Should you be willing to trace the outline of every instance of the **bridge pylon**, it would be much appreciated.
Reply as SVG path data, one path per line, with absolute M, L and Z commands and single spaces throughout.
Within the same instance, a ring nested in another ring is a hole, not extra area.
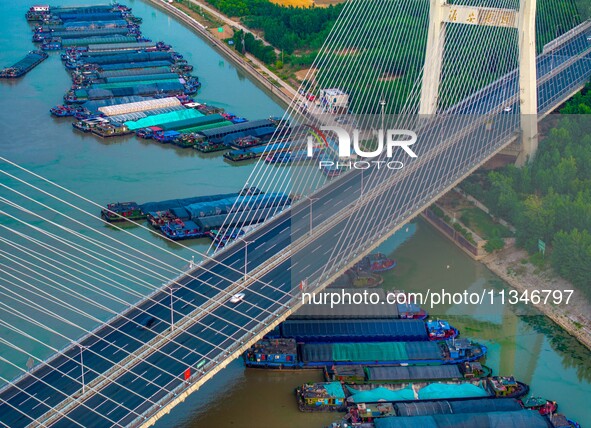
M 454 24 L 505 27 L 518 29 L 519 56 L 519 101 L 522 137 L 521 150 L 516 162 L 519 165 L 523 165 L 536 154 L 538 143 L 537 114 L 538 109 L 537 94 L 536 47 L 535 20 L 537 0 L 520 0 L 520 6 L 519 10 L 449 4 L 447 0 L 430 0 L 430 13 L 425 60 L 420 101 L 419 114 L 425 116 L 433 115 L 437 113 L 438 100 L 447 25 Z

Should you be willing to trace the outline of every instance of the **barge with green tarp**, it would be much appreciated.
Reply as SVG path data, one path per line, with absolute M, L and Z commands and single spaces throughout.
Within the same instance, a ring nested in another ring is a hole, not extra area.
M 46 59 L 48 58 L 48 54 L 42 51 L 30 51 L 25 57 L 13 65 L 4 69 L 0 71 L 0 78 L 17 78 L 22 76 L 31 70 Z
M 456 364 L 478 360 L 486 355 L 487 350 L 486 346 L 474 343 L 466 339 L 454 339 L 436 342 L 431 341 L 421 342 L 369 342 L 347 343 L 303 343 L 297 344 L 293 338 L 286 339 L 264 339 L 256 343 L 243 354 L 246 367 L 277 369 L 286 368 L 300 369 L 329 367 L 343 365 L 381 366 L 386 365 L 425 365 Z M 277 354 L 277 347 L 288 352 Z

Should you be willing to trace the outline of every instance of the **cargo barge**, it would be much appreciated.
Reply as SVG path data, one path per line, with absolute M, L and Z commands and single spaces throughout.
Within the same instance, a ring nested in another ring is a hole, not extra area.
M 442 426 L 449 427 L 477 427 L 492 426 L 516 428 L 566 428 L 570 427 L 575 428 L 578 424 L 569 421 L 562 415 L 543 416 L 524 408 L 518 400 L 511 398 L 483 398 L 469 399 L 457 400 L 442 400 L 415 402 L 380 403 L 368 404 L 362 403 L 348 407 L 346 416 L 341 420 L 330 425 L 329 428 L 355 427 L 372 428 L 400 428 L 417 427 L 434 428 Z
M 54 31 L 46 32 L 39 31 L 34 33 L 31 40 L 36 43 L 42 42 L 47 39 L 55 38 L 66 39 L 71 39 L 86 38 L 94 36 L 111 36 L 118 35 L 122 36 L 139 35 L 138 33 L 125 27 L 113 28 L 101 28 L 97 29 L 75 30 Z
M 224 127 L 217 128 L 212 130 L 207 130 L 202 132 L 203 140 L 197 143 L 195 147 L 198 151 L 205 152 L 212 152 L 227 149 L 231 144 L 235 140 L 246 137 L 253 137 L 263 139 L 270 137 L 276 132 L 278 125 L 277 121 L 270 119 L 261 119 L 243 123 L 239 123 Z M 288 136 L 290 131 L 289 127 L 285 126 L 282 134 L 277 138 L 284 138 Z
M 293 339 L 262 339 L 244 353 L 244 359 L 246 367 L 276 369 L 288 368 L 293 369 L 322 368 L 335 365 L 360 365 L 364 366 L 385 365 L 425 365 L 456 364 L 478 360 L 486 355 L 487 347 L 464 339 L 435 342 L 369 342 L 347 343 L 309 343 L 299 344 Z
M 42 51 L 30 51 L 25 57 L 13 65 L 9 67 L 5 68 L 0 71 L 0 78 L 17 78 L 23 76 L 43 61 L 48 58 L 48 54 Z
M 442 330 L 441 337 L 434 336 L 431 331 L 430 321 L 398 319 L 330 319 L 326 320 L 300 319 L 288 319 L 266 335 L 266 339 L 294 339 L 299 343 L 303 343 L 366 342 L 378 342 L 399 341 L 406 342 L 440 340 L 457 336 L 458 331 L 446 322 L 438 320 L 441 324 L 445 323 L 447 330 Z
M 492 376 L 492 371 L 489 367 L 481 365 L 479 362 L 466 362 L 462 364 L 432 365 L 402 366 L 374 366 L 344 365 L 324 367 L 324 377 L 327 382 L 337 381 L 347 383 L 401 383 L 415 381 L 454 380 L 480 378 Z
M 417 382 L 397 384 L 343 384 L 339 382 L 321 382 L 303 385 L 295 389 L 299 409 L 304 412 L 319 411 L 346 411 L 350 405 L 355 410 L 359 404 L 364 405 L 377 404 L 393 406 L 398 403 L 421 404 L 442 400 L 449 401 L 462 401 L 470 399 L 517 399 L 527 394 L 530 386 L 511 377 L 494 376 L 480 379 Z M 522 406 L 516 401 L 515 406 Z
M 168 82 L 166 83 L 154 83 L 138 86 L 131 86 L 109 89 L 77 89 L 68 91 L 64 96 L 64 101 L 68 104 L 81 104 L 90 101 L 107 99 L 128 96 L 153 96 L 157 94 L 164 94 L 168 96 L 186 94 L 187 88 L 179 82 Z

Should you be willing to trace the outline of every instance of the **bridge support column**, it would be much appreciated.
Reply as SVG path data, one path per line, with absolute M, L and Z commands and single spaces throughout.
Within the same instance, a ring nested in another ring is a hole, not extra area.
M 431 0 L 430 5 L 430 16 L 424 68 L 421 93 L 419 115 L 432 115 L 436 113 L 444 48 L 446 24 L 444 21 L 444 7 L 447 3 L 447 0 Z
M 536 51 L 536 18 L 536 0 L 521 0 L 520 4 L 518 30 L 519 36 L 519 87 L 522 140 L 521 152 L 517 159 L 516 164 L 519 166 L 523 165 L 533 158 L 538 148 L 538 128 L 537 115 L 538 111 L 537 88 Z

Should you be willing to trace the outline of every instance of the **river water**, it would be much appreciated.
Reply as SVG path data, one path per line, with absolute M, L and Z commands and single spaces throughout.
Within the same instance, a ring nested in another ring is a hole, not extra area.
M 130 138 L 103 140 L 71 131 L 70 120 L 52 119 L 47 110 L 58 102 L 71 81 L 55 53 L 21 80 L 0 83 L 0 109 L 2 121 L 0 151 L 2 155 L 100 204 L 118 200 L 145 201 L 235 191 L 243 185 L 252 169 L 252 164 L 235 167 L 223 161 L 219 155 L 203 156 L 192 150 L 183 150 Z M 548 320 L 524 306 L 513 307 L 497 305 L 475 307 L 440 306 L 430 310 L 431 314 L 449 319 L 465 336 L 482 342 L 490 348 L 487 363 L 497 373 L 515 376 L 529 384 L 535 394 L 559 401 L 560 410 L 585 425 L 591 423 L 591 362 L 588 351 Z M 321 380 L 319 372 L 268 372 L 245 369 L 240 361 L 235 361 L 158 423 L 157 427 L 320 427 L 335 419 L 335 414 L 305 414 L 298 412 L 292 390 L 303 382 Z M 146 3 L 138 0 L 126 0 L 137 15 L 145 18 L 141 28 L 147 36 L 170 43 L 192 63 L 203 85 L 197 100 L 222 106 L 228 111 L 254 119 L 283 113 L 280 106 L 245 75 L 188 29 Z M 393 250 L 394 244 L 386 242 L 384 250 L 398 260 L 398 266 L 385 276 L 384 287 L 418 292 L 429 288 L 457 292 L 506 287 L 481 264 L 473 261 L 424 222 L 419 221 L 404 244 Z M 23 16 L 28 3 L 1 0 L 0 25 L 5 29 L 0 35 L 0 65 L 11 64 L 31 49 L 30 29 Z M 180 269 L 189 257 L 188 250 L 169 245 L 139 228 L 126 228 L 147 241 L 139 247 L 151 250 L 152 243 L 165 248 L 160 257 Z M 60 209 L 74 218 L 84 219 L 105 234 L 130 243 L 135 242 L 122 233 L 82 215 L 42 194 L 37 194 L 37 199 Z M 0 355 L 15 364 L 0 363 L 0 375 L 4 379 L 13 378 L 24 366 L 28 356 L 2 345 Z M 48 348 L 5 329 L 0 329 L 1 337 L 39 357 L 49 354 Z M 53 337 L 41 328 L 22 326 L 41 339 L 48 338 L 56 348 L 63 346 L 65 340 Z M 24 184 L 2 176 L 0 182 L 20 191 L 28 190 Z M 204 239 L 187 242 L 192 249 L 206 251 L 208 244 Z M 24 226 L 3 217 L 0 223 L 19 231 L 25 230 Z M 28 204 L 14 194 L 2 188 L 0 196 Z M 53 220 L 57 215 L 44 208 L 31 204 L 40 213 Z M 20 321 L 2 311 L 0 319 L 14 323 Z M 21 177 L 26 176 L 3 164 L 3 169 Z M 73 328 L 63 330 L 73 338 L 80 332 Z M 59 4 L 78 4 L 79 0 L 63 0 Z M 79 200 L 61 192 L 60 196 L 74 202 Z M 81 326 L 92 327 L 88 320 L 79 319 Z M 2 294 L 0 302 L 15 305 Z M 2 229 L 0 237 L 15 238 Z M 96 214 L 97 208 L 86 204 L 86 208 Z M 71 228 L 82 231 L 83 227 L 72 224 Z

